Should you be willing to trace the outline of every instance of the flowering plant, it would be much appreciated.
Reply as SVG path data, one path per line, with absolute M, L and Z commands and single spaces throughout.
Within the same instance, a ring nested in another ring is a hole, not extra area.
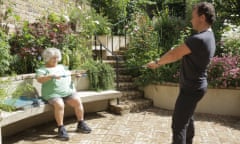
M 208 69 L 208 80 L 210 85 L 214 87 L 228 88 L 229 87 L 239 87 L 240 85 L 240 63 L 239 65 L 240 60 L 240 56 L 237 56 L 225 55 L 221 57 L 219 57 L 217 56 L 212 59 Z
M 227 19 L 225 23 L 224 21 L 224 25 L 226 26 L 223 32 L 221 39 L 221 48 L 222 48 L 224 53 L 235 55 L 239 55 L 240 53 L 240 40 L 239 42 L 240 36 L 240 26 L 237 26 L 227 22 Z
M 17 30 L 16 34 L 13 35 L 10 40 L 11 49 L 11 53 L 15 56 L 15 62 L 13 63 L 12 70 L 18 74 L 21 73 L 33 73 L 35 70 L 35 68 L 40 66 L 41 64 L 41 54 L 44 48 L 47 47 L 57 47 L 61 48 L 64 40 L 65 40 L 66 36 L 72 32 L 69 24 L 64 22 L 58 23 L 53 22 L 49 21 L 43 22 L 38 22 L 33 23 L 25 22 L 23 28 L 18 30 Z M 18 66 L 21 62 L 22 67 L 18 67 Z

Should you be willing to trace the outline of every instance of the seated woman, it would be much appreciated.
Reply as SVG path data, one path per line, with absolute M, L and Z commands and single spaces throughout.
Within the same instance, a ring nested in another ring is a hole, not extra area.
M 61 59 L 61 55 L 60 50 L 59 50 L 55 48 L 48 48 L 43 51 L 43 52 L 42 56 L 45 63 L 45 65 L 37 70 L 36 69 L 36 73 L 37 81 L 42 84 L 42 98 L 47 101 L 48 101 L 49 104 L 53 105 L 55 118 L 56 121 L 58 126 L 58 136 L 63 140 L 68 140 L 69 138 L 68 134 L 63 124 L 64 113 L 64 109 L 65 103 L 66 103 L 73 107 L 78 121 L 77 130 L 78 132 L 89 133 L 91 132 L 91 130 L 84 121 L 84 110 L 79 96 L 78 96 L 74 87 L 71 80 L 71 75 L 70 71 L 66 69 L 63 65 L 58 64 L 58 63 Z

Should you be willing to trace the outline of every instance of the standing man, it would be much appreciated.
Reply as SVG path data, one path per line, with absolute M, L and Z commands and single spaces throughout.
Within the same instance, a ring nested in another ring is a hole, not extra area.
M 190 37 L 182 44 L 169 51 L 164 55 L 157 61 L 148 63 L 147 65 L 149 69 L 154 69 L 166 64 L 174 62 L 181 59 L 180 85 L 180 91 L 176 102 L 174 111 L 172 119 L 172 129 L 173 135 L 172 144 L 192 144 L 193 139 L 194 135 L 194 124 L 193 115 L 198 102 L 203 97 L 206 92 L 208 83 L 207 82 L 207 67 L 211 59 L 214 55 L 216 46 L 215 45 L 215 40 L 214 35 L 212 31 L 211 26 L 215 20 L 215 10 L 212 4 L 206 2 L 197 3 L 193 8 L 191 21 L 193 29 L 197 31 L 198 33 Z

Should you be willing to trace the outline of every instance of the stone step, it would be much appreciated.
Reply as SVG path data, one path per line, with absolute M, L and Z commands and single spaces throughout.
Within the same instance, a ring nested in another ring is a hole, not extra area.
M 120 46 L 119 51 L 127 51 L 128 50 L 127 47 L 121 47 Z
M 107 51 L 105 50 L 99 51 L 101 50 L 92 50 L 93 56 L 95 58 L 96 58 L 100 59 L 101 57 L 102 54 L 102 59 L 105 60 L 107 59 Z
M 103 60 L 103 62 L 109 64 L 114 68 L 116 68 L 117 67 L 117 63 L 116 60 Z M 124 68 L 125 66 L 125 65 L 124 61 L 118 61 L 118 69 L 119 68 Z
M 118 81 L 121 82 L 133 82 L 133 77 L 129 75 L 119 75 L 119 77 Z M 115 78 L 115 80 L 116 80 L 116 79 Z
M 116 56 L 117 56 L 119 60 L 125 60 L 123 55 L 118 55 L 114 56 L 116 55 L 110 55 L 112 56 L 107 56 L 107 60 L 116 60 Z
M 118 90 L 121 91 L 135 90 L 137 87 L 131 82 L 121 82 L 120 81 Z
M 136 90 L 131 90 L 127 91 L 121 91 L 122 95 L 123 96 L 119 99 L 123 100 L 130 99 L 143 98 L 144 97 L 144 93 L 142 91 Z
M 124 50 L 122 51 L 115 51 L 114 50 L 113 55 L 124 55 L 125 51 Z
M 124 67 L 122 68 L 118 68 L 118 69 L 119 74 L 124 75 L 128 75 L 129 69 L 128 69 Z M 115 68 L 114 68 L 115 72 L 117 69 Z
M 144 109 L 151 107 L 153 104 L 152 100 L 147 99 L 143 98 L 139 98 L 141 99 L 136 99 L 130 100 L 122 101 L 121 100 L 119 104 L 111 104 L 109 108 L 111 112 L 113 112 L 117 114 L 122 114 L 120 115 L 126 114 L 130 112 L 138 112 Z

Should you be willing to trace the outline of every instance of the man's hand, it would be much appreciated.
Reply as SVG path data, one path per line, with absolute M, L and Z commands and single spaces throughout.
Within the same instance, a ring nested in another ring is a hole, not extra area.
M 151 69 L 155 69 L 159 67 L 161 65 L 159 65 L 154 61 L 152 61 L 148 63 L 147 62 L 146 66 Z

